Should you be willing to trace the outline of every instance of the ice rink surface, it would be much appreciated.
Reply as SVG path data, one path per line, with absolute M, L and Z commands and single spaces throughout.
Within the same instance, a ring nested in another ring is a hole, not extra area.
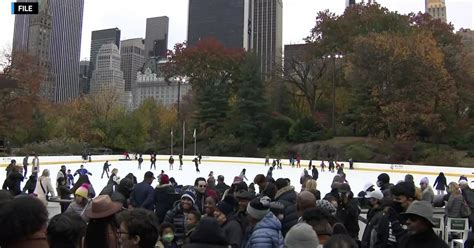
M 210 171 L 214 171 L 214 176 L 217 180 L 217 175 L 224 175 L 226 184 L 231 185 L 234 177 L 239 175 L 243 168 L 246 168 L 247 185 L 251 183 L 257 174 L 263 174 L 266 176 L 269 167 L 264 165 L 264 159 L 259 163 L 252 164 L 246 163 L 227 163 L 206 161 L 206 157 L 203 157 L 200 167 L 200 173 L 196 173 L 194 163 L 188 160 L 184 160 L 183 170 L 178 170 L 179 166 L 179 161 L 175 155 L 174 170 L 170 170 L 168 162 L 158 158 L 156 170 L 152 170 L 156 177 L 163 169 L 169 177 L 174 177 L 179 184 L 184 185 L 192 185 L 197 177 L 203 177 L 207 179 Z M 365 183 L 370 182 L 375 184 L 380 171 L 352 170 L 345 168 L 346 178 L 350 185 L 355 195 L 361 190 Z M 138 163 L 136 160 L 122 161 L 111 161 L 110 171 L 114 168 L 118 168 L 118 175 L 121 179 L 129 173 L 133 173 L 137 178 L 140 183 L 143 179 L 144 173 L 150 169 L 150 161 L 146 159 L 142 165 L 142 169 L 138 170 Z M 289 166 L 284 166 L 281 170 L 275 169 L 273 173 L 274 179 L 283 178 L 289 178 L 297 191 L 301 189 L 299 181 L 304 168 L 308 168 L 308 163 L 301 164 L 301 168 L 293 168 Z M 108 179 L 105 175 L 101 180 L 102 169 L 104 162 L 92 162 L 84 163 L 84 167 L 92 173 L 90 179 L 96 192 L 100 192 L 107 183 Z M 326 172 L 320 172 L 319 161 L 313 161 L 319 171 L 318 188 L 323 196 L 330 191 L 330 187 L 335 173 L 328 172 L 326 166 Z M 437 173 L 443 170 L 443 167 L 437 167 L 438 171 L 430 171 L 430 174 L 418 173 L 412 173 L 416 184 L 418 185 L 421 178 L 425 176 L 429 178 L 430 185 L 432 185 L 436 177 L 433 173 Z M 55 186 L 57 172 L 59 171 L 61 164 L 47 164 L 41 166 L 41 170 L 46 169 L 50 170 L 52 185 Z M 391 183 L 395 184 L 399 181 L 404 179 L 405 173 L 401 173 L 394 171 L 386 171 L 390 175 Z M 66 163 L 67 169 L 71 169 L 72 173 L 79 169 L 80 163 Z M 457 182 L 460 178 L 452 176 L 447 176 L 448 182 L 455 181 Z M 0 182 L 4 182 L 6 173 L 0 173 Z M 155 180 L 152 185 L 154 187 L 159 183 Z M 27 179 L 25 179 L 21 186 L 23 187 Z M 28 177 L 32 171 L 28 171 Z M 312 171 L 308 171 L 310 175 Z M 465 175 L 469 177 L 473 175 Z M 74 178 L 77 180 L 78 176 Z

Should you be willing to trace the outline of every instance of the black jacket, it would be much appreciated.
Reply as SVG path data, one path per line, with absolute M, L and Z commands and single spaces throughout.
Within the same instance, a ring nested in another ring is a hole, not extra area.
M 340 204 L 338 206 L 336 214 L 336 218 L 345 226 L 348 232 L 349 236 L 357 240 L 358 238 L 358 234 L 360 229 L 358 221 L 358 219 L 360 212 L 359 208 L 355 199 L 351 199 L 346 205 Z
M 222 197 L 225 191 L 231 187 L 224 183 L 218 183 L 215 187 L 215 188 L 219 195 L 220 196 Z
M 433 188 L 434 186 L 436 190 L 443 190 L 443 191 L 447 189 L 448 185 L 447 184 L 447 180 L 445 176 L 438 176 L 435 180 L 434 185 L 433 183 Z
M 318 180 L 319 174 L 318 170 L 315 168 L 313 168 L 312 171 L 312 177 L 314 180 Z
M 407 232 L 402 226 L 400 219 L 400 215 L 392 211 L 387 212 L 383 212 L 382 216 L 379 223 L 377 227 L 374 227 L 377 235 L 376 240 L 374 247 L 379 248 L 391 248 L 398 247 L 400 239 L 404 236 Z
M 281 231 L 283 236 L 286 236 L 286 234 L 292 226 L 293 227 L 298 221 L 298 216 L 296 208 L 296 203 L 297 195 L 295 191 L 293 186 L 286 186 L 277 191 L 275 197 L 275 201 L 282 203 L 284 206 L 284 217 L 281 221 L 282 226 Z
M 448 246 L 445 242 L 434 233 L 433 229 L 430 229 L 424 232 L 412 235 L 407 234 L 400 238 L 399 244 L 398 247 L 409 248 L 447 248 Z
M 158 218 L 160 223 L 163 222 L 164 219 L 167 212 L 168 211 L 173 208 L 173 204 L 179 199 L 179 194 L 175 193 L 175 191 L 172 185 L 170 184 L 165 184 L 163 185 L 158 185 L 155 189 L 155 204 L 156 214 Z
M 11 194 L 15 196 L 21 193 L 21 180 L 22 182 L 24 178 L 22 174 L 18 172 L 11 172 L 5 180 L 3 185 L 2 188 L 2 189 L 10 191 Z
M 172 209 L 167 212 L 165 216 L 164 221 L 170 223 L 174 225 L 174 231 L 175 241 L 179 244 L 183 244 L 185 237 L 185 232 L 186 232 L 185 228 L 186 224 L 185 221 L 185 217 L 180 201 L 176 201 L 175 205 Z M 193 205 L 194 210 L 200 213 L 196 205 Z
M 241 227 L 239 221 L 232 219 L 229 215 L 228 219 L 229 218 L 227 222 L 222 225 L 222 229 L 225 235 L 226 239 L 232 247 L 240 247 L 242 241 L 243 235 L 242 227 Z
M 191 234 L 190 239 L 190 244 L 186 244 L 183 248 L 220 248 L 229 247 L 224 232 L 215 219 L 211 217 L 203 217 L 193 233 Z
M 367 215 L 367 224 L 362 237 L 361 243 L 361 247 L 364 248 L 369 248 L 372 241 L 374 243 L 377 236 L 376 229 L 383 215 L 383 207 L 376 207 L 378 208 L 374 208 L 370 209 L 368 214 Z

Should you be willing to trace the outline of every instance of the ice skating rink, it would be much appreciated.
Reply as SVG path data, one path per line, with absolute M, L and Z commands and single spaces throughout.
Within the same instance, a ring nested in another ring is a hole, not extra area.
M 156 170 L 152 170 L 156 177 L 163 169 L 167 175 L 175 178 L 179 185 L 192 185 L 197 177 L 203 177 L 207 179 L 209 172 L 213 170 L 216 181 L 218 175 L 224 175 L 226 184 L 230 185 L 233 181 L 234 176 L 238 176 L 243 168 L 246 168 L 247 184 L 251 183 L 257 174 L 266 174 L 269 167 L 264 165 L 264 159 L 252 158 L 203 157 L 200 167 L 201 172 L 197 173 L 191 156 L 185 156 L 183 170 L 179 171 L 179 159 L 175 156 L 174 170 L 169 169 L 168 160 L 169 156 L 159 155 Z M 344 162 L 346 177 L 355 195 L 362 190 L 363 185 L 368 182 L 375 184 L 380 173 L 385 172 L 389 174 L 392 184 L 404 179 L 407 173 L 413 174 L 416 184 L 419 184 L 420 178 L 427 176 L 431 186 L 434 182 L 435 178 L 440 171 L 444 171 L 449 182 L 459 180 L 459 175 L 464 174 L 469 178 L 469 182 L 474 178 L 470 168 L 436 167 L 426 166 L 371 164 L 355 163 L 355 170 L 348 170 L 348 162 Z M 136 160 L 122 161 L 123 156 L 115 155 L 112 156 L 92 156 L 92 162 L 82 163 L 78 156 L 60 157 L 40 157 L 40 170 L 49 169 L 53 186 L 54 187 L 57 173 L 63 163 L 74 173 L 81 164 L 92 173 L 91 181 L 96 192 L 100 192 L 107 182 L 107 177 L 101 178 L 103 164 L 107 159 L 111 165 L 110 170 L 118 168 L 118 175 L 122 178 L 132 172 L 137 178 L 140 183 L 143 179 L 144 173 L 150 169 L 149 156 L 145 156 L 141 171 Z M 273 173 L 275 180 L 281 177 L 290 179 L 293 186 L 299 191 L 301 187 L 299 181 L 304 168 L 308 168 L 308 161 L 301 162 L 301 168 L 293 168 L 287 165 L 289 161 L 283 161 L 284 166 L 282 170 L 275 169 Z M 319 171 L 318 188 L 323 195 L 330 191 L 330 186 L 335 173 L 325 172 L 321 172 L 319 167 L 320 161 L 312 161 Z M 0 161 L 0 168 L 4 169 L 12 158 L 2 157 Z M 6 173 L 2 172 L 0 176 L 0 183 L 5 180 Z M 22 158 L 15 156 L 18 165 L 22 164 Z M 31 174 L 31 165 L 30 165 L 27 177 Z M 154 181 L 152 186 L 156 186 L 158 182 Z M 27 182 L 25 178 L 22 187 Z

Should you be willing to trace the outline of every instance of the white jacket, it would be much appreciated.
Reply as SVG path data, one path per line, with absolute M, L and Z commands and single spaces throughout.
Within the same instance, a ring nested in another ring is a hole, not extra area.
M 51 184 L 51 179 L 48 177 L 44 177 L 42 176 L 38 178 L 34 192 L 37 196 L 37 198 L 43 202 L 46 207 L 47 205 L 47 197 L 46 197 L 48 194 L 49 193 L 52 198 L 55 198 L 56 196 L 54 190 L 54 189 Z M 42 185 L 43 187 L 40 186 Z M 43 190 L 44 187 L 44 192 Z

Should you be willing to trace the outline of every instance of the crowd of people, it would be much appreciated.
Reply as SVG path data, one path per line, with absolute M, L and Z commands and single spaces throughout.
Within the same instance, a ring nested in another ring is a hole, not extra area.
M 109 176 L 110 164 L 106 160 L 103 173 L 108 177 L 108 184 L 97 194 L 89 178 L 92 174 L 82 166 L 73 174 L 64 166 L 58 171 L 55 188 L 51 182 L 49 169 L 42 170 L 41 175 L 22 190 L 19 185 L 27 173 L 13 161 L 7 168 L 7 178 L 0 193 L 0 226 L 6 227 L 0 234 L 0 247 L 159 247 L 168 248 L 223 247 L 240 248 L 281 247 L 296 248 L 315 247 L 336 248 L 409 247 L 447 247 L 447 243 L 434 233 L 433 207 L 445 207 L 446 217 L 468 218 L 473 225 L 474 193 L 465 177 L 456 182 L 449 182 L 441 172 L 432 186 L 425 176 L 416 184 L 412 175 L 406 175 L 405 180 L 392 184 L 388 174 L 382 172 L 373 184 L 369 179 L 361 192 L 354 194 L 344 172 L 344 165 L 334 163 L 337 168 L 331 186 L 331 191 L 324 194 L 317 189 L 319 171 L 312 165 L 304 169 L 299 182 L 294 182 L 287 178 L 273 178 L 273 169 L 278 167 L 276 160 L 271 166 L 267 157 L 265 165 L 270 165 L 266 175 L 259 174 L 249 181 L 244 168 L 228 186 L 223 175 L 217 175 L 217 182 L 212 171 L 205 177 L 196 178 L 193 185 L 180 185 L 163 171 L 157 176 L 151 171 L 146 172 L 141 182 L 131 173 L 120 179 L 118 169 L 112 169 Z M 47 203 L 53 199 L 60 202 L 62 212 L 48 220 Z M 358 229 L 362 209 L 368 209 L 365 230 Z M 39 162 L 36 163 L 29 178 L 36 177 L 39 172 Z M 473 247 L 469 238 L 464 247 Z M 301 184 L 301 191 L 295 191 L 296 184 Z M 155 188 L 151 186 L 156 179 L 159 183 Z M 297 157 L 295 166 L 300 167 Z M 74 175 L 79 178 L 74 182 Z M 433 187 L 438 191 L 436 196 Z

